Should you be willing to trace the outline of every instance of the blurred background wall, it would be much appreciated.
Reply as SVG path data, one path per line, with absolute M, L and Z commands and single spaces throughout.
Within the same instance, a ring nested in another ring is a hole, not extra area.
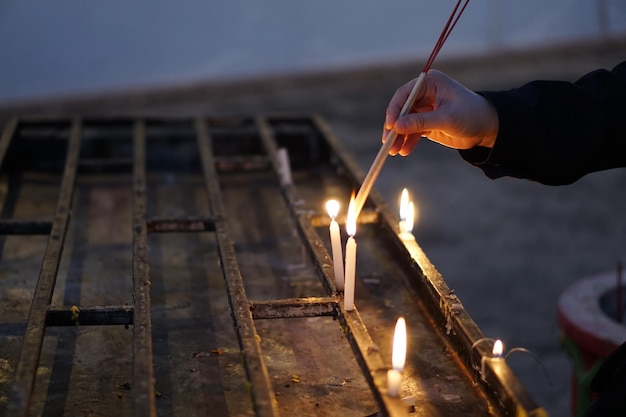
M 389 1 L 365 0 L 319 0 L 312 2 L 285 0 L 244 1 L 154 0 L 91 2 L 68 0 L 49 2 L 41 0 L 30 1 L 4 0 L 0 5 L 0 103 L 107 91 L 219 80 L 235 80 L 270 74 L 307 72 L 407 59 L 419 59 L 427 57 L 455 3 L 451 0 L 399 0 Z M 626 35 L 626 3 L 622 0 L 472 0 L 443 50 L 442 57 L 467 56 L 501 51 L 531 49 L 550 45 L 622 36 Z

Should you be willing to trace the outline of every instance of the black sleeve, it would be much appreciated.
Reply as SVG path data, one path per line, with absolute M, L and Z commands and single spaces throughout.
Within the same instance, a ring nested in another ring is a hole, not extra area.
M 534 81 L 516 89 L 498 92 L 489 91 L 479 92 L 494 105 L 499 117 L 499 132 L 493 150 L 479 147 L 459 152 L 465 160 L 482 169 L 489 178 L 508 176 L 528 179 L 551 185 L 568 184 L 591 172 L 626 166 L 626 60 L 611 70 L 597 70 L 584 76 L 574 83 L 558 81 Z

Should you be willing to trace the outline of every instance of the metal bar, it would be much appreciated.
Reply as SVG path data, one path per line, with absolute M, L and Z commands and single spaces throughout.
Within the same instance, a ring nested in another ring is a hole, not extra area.
M 92 172 L 106 169 L 109 172 L 117 170 L 128 169 L 132 164 L 132 158 L 125 158 L 120 157 L 116 158 L 86 158 L 81 160 L 79 166 L 80 170 Z
M 79 325 L 83 326 L 102 325 L 124 325 L 126 326 L 133 325 L 134 319 L 134 307 L 126 305 L 124 306 L 91 306 L 87 307 L 83 306 L 67 306 L 52 308 L 47 311 L 46 318 L 46 326 L 74 326 Z
M 358 362 L 378 404 L 383 414 L 391 416 L 403 416 L 407 414 L 407 408 L 402 400 L 384 395 L 386 388 L 386 369 L 378 351 L 378 347 L 372 340 L 362 319 L 356 308 L 352 311 L 345 311 L 343 301 L 341 299 L 337 305 L 337 314 Z M 297 224 L 300 235 L 318 275 L 322 277 L 322 281 L 328 289 L 332 288 L 331 294 L 335 292 L 333 268 L 329 261 L 330 258 L 320 238 L 302 207 L 298 208 L 295 202 L 301 200 L 298 196 L 294 186 L 282 189 L 293 217 L 297 220 Z M 277 149 L 276 139 L 267 121 L 262 118 L 257 118 L 257 124 L 261 133 L 262 140 L 270 158 L 273 158 L 274 150 Z M 274 166 L 278 175 L 278 164 L 276 160 Z
M 270 163 L 265 156 L 251 155 L 253 156 L 238 156 L 220 157 L 216 157 L 216 167 L 219 172 L 225 172 L 241 170 L 245 171 L 260 170 L 266 169 Z
M 263 146 L 269 160 L 276 174 L 280 176 L 281 166 L 278 156 L 279 147 L 274 135 L 265 118 L 261 117 L 255 117 L 255 123 L 260 135 Z M 282 189 L 284 193 L 288 194 L 293 187 L 292 184 L 282 184 Z
M 490 394 L 508 410 L 515 411 L 517 416 L 540 417 L 548 416 L 543 409 L 537 406 L 533 399 L 524 388 L 521 383 L 512 371 L 503 358 L 495 359 L 491 358 L 486 360 L 484 364 L 480 369 L 485 371 L 482 379 L 490 388 Z M 489 358 L 489 354 L 485 357 Z
M 386 366 L 378 351 L 378 347 L 373 341 L 356 307 L 351 311 L 348 312 L 343 309 L 343 299 L 340 303 L 341 312 L 338 316 L 342 327 L 346 333 L 348 339 L 363 373 L 371 388 L 375 398 L 381 408 L 382 415 L 395 416 L 404 416 L 408 415 L 408 408 L 403 400 L 386 395 L 387 371 L 390 367 Z
M 52 222 L 42 221 L 31 221 L 9 220 L 0 220 L 0 235 L 43 235 L 50 234 L 52 227 Z
M 309 258 L 313 261 L 316 266 L 315 270 L 319 278 L 327 293 L 331 295 L 337 293 L 337 289 L 335 284 L 335 280 L 333 262 L 317 232 L 309 220 L 308 216 L 305 212 L 301 212 L 293 206 L 293 202 L 298 201 L 292 198 L 290 206 L 290 211 L 295 218 L 299 233 L 301 237 L 306 243 L 305 247 Z
M 239 342 L 243 355 L 254 408 L 257 415 L 261 417 L 272 416 L 279 416 L 277 403 L 267 367 L 263 357 L 257 333 L 237 260 L 233 243 L 229 232 L 218 179 L 216 169 L 215 159 L 212 149 L 212 143 L 206 122 L 202 119 L 197 119 L 195 123 L 200 156 L 204 173 L 210 208 L 210 214 L 215 220 L 215 231 L 221 265 L 228 292 L 229 301 Z
M 133 345 L 133 382 L 132 386 L 134 401 L 134 416 L 139 417 L 143 416 L 156 417 L 156 412 L 153 361 L 152 342 L 150 286 L 147 245 L 147 227 L 145 218 L 146 208 L 146 130 L 145 121 L 137 120 L 134 125 L 133 146 L 133 211 L 132 215 L 133 241 L 133 286 L 134 308 Z
M 24 416 L 28 415 L 45 333 L 46 314 L 53 295 L 56 279 L 70 215 L 70 210 L 74 189 L 81 137 L 81 121 L 77 118 L 73 121 L 69 137 L 67 153 L 62 182 L 53 223 L 32 302 L 28 319 L 16 372 L 14 384 L 8 409 L 8 415 L 15 416 Z
M 250 308 L 254 319 L 296 318 L 326 316 L 332 316 L 336 315 L 337 299 L 333 297 L 310 297 L 306 298 L 296 298 L 279 300 L 257 301 L 251 301 Z
M 147 220 L 147 229 L 148 233 L 187 232 L 194 232 L 215 231 L 215 226 L 213 218 L 203 217 L 199 218 L 164 219 L 151 219 Z
M 296 192 L 294 184 L 281 184 L 281 189 L 290 211 L 298 222 L 298 230 L 303 240 L 310 243 L 306 247 L 310 257 L 317 260 L 323 260 L 320 264 L 322 269 L 316 269 L 318 277 L 328 294 L 334 294 L 337 292 L 332 261 L 320 238 L 311 222 L 309 221 L 307 212 L 301 211 L 294 202 L 300 200 L 293 196 Z M 261 117 L 256 117 L 255 122 L 260 134 L 262 143 L 264 148 L 277 176 L 279 175 L 280 169 L 280 164 L 277 157 L 278 147 L 274 133 L 265 119 Z
M 379 222 L 379 212 L 372 210 L 363 210 L 357 219 L 357 224 L 361 225 L 366 224 L 375 224 Z M 328 227 L 330 224 L 330 219 L 328 214 L 320 214 L 309 215 L 309 220 L 313 227 Z M 343 214 L 339 214 L 335 220 L 337 221 L 339 225 L 345 225 L 347 215 Z
M 0 138 L 0 166 L 2 166 L 3 161 L 10 144 L 15 132 L 18 125 L 19 120 L 17 117 L 13 117 L 8 121 L 3 130 L 2 135 Z

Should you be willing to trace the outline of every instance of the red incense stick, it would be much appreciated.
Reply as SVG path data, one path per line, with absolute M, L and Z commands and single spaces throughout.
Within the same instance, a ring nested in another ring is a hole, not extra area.
M 413 106 L 416 97 L 421 88 L 426 74 L 430 68 L 440 50 L 468 4 L 470 0 L 458 0 L 444 27 L 422 71 L 419 75 L 411 91 L 400 112 L 400 117 L 406 115 Z M 393 144 L 397 137 L 397 133 L 392 129 L 388 134 L 369 170 L 355 198 L 355 209 L 357 218 L 362 209 L 375 181 L 379 174 Z

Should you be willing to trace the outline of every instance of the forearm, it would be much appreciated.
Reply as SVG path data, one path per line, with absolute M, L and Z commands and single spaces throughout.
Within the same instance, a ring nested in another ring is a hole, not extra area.
M 535 81 L 516 89 L 500 92 L 482 92 L 498 112 L 499 130 L 493 149 L 473 149 L 460 152 L 464 159 L 481 168 L 491 178 L 510 176 L 529 179 L 548 184 L 568 184 L 591 172 L 618 167 L 626 166 L 626 62 L 617 66 L 613 71 L 599 70 L 588 74 L 574 83 L 554 81 Z

